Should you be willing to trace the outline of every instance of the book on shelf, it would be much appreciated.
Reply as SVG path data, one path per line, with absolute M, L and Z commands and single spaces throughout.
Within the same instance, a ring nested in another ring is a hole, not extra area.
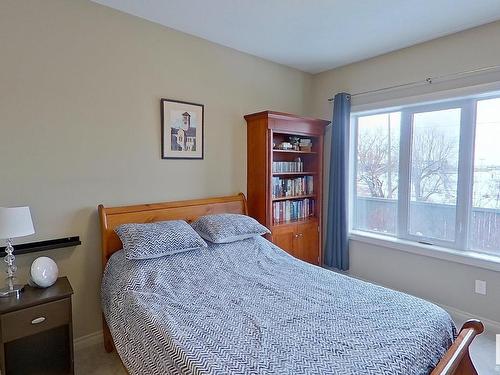
M 304 177 L 292 178 L 294 179 L 289 178 L 273 177 L 272 180 L 272 197 L 275 198 L 288 197 L 292 197 L 306 195 L 310 195 L 314 193 L 314 189 L 313 182 L 314 180 L 313 176 L 302 176 Z
M 294 161 L 291 162 L 285 161 L 272 162 L 272 171 L 275 173 L 282 173 L 299 172 L 303 172 L 303 164 L 302 159 L 298 158 Z
M 315 203 L 313 199 L 306 198 L 301 200 L 291 200 L 275 202 L 273 204 L 273 219 L 274 223 L 281 223 L 290 221 L 294 221 L 307 218 L 314 215 L 314 207 Z

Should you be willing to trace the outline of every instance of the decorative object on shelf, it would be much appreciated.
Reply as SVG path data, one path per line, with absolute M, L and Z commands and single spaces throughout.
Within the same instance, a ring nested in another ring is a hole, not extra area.
M 292 145 L 293 150 L 298 151 L 300 150 L 299 146 L 300 138 L 297 136 L 290 136 L 289 139 L 289 141 Z
M 162 159 L 203 159 L 204 153 L 204 105 L 168 99 L 161 99 L 161 121 L 162 143 Z
M 293 148 L 292 144 L 288 142 L 282 142 L 278 145 L 277 149 L 282 150 L 292 150 Z
M 311 139 L 306 138 L 302 138 L 299 142 L 299 149 L 302 151 L 312 152 L 312 143 Z
M 12 238 L 22 237 L 30 235 L 35 233 L 29 207 L 20 207 L 8 208 L 0 207 L 0 238 L 6 240 L 6 255 L 4 260 L 7 264 L 7 270 L 6 287 L 0 289 L 0 297 L 7 297 L 11 295 L 15 295 L 19 297 L 20 291 L 21 293 L 25 285 L 15 284 L 15 275 L 17 268 L 15 264 L 15 257 L 13 254 L 14 249 L 12 245 Z
M 47 288 L 53 285 L 57 281 L 58 275 L 58 267 L 54 260 L 48 257 L 39 257 L 33 261 L 30 270 L 29 285 L 33 287 Z

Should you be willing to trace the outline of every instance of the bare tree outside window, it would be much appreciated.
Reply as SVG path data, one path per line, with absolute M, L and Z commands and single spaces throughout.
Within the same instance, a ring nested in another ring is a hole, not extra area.
M 456 139 L 451 139 L 437 129 L 428 128 L 423 132 L 419 133 L 415 139 L 412 151 L 412 185 L 416 201 L 431 201 L 433 196 L 439 195 L 442 201 L 453 200 L 456 187 L 452 186 L 456 181 L 456 174 L 450 161 L 458 158 L 458 143 Z M 358 140 L 358 184 L 367 188 L 371 197 L 375 197 L 392 199 L 397 191 L 397 184 L 399 149 L 399 144 L 390 144 L 390 136 L 388 132 L 383 132 L 376 130 L 360 132 Z
M 372 231 L 394 235 L 419 237 L 454 243 L 456 239 L 458 192 L 458 178 L 462 116 L 464 105 L 462 101 L 441 110 L 428 110 L 425 105 L 406 109 L 411 115 L 409 124 L 401 124 L 401 111 L 356 117 L 357 133 L 355 190 L 353 220 L 355 229 Z M 472 196 L 469 203 L 463 199 L 461 204 L 471 205 L 471 221 L 466 231 L 467 243 L 461 240 L 460 246 L 466 249 L 466 243 L 473 249 L 499 254 L 500 250 L 500 155 L 498 144 L 500 137 L 500 98 L 472 100 L 468 103 L 476 106 L 473 182 Z M 404 161 L 408 164 L 410 176 L 409 181 L 399 181 L 400 125 L 412 127 L 409 142 L 411 146 L 410 159 Z M 401 213 L 407 216 L 408 228 L 396 228 L 399 221 L 398 191 L 401 184 L 408 190 L 409 207 Z
M 394 234 L 396 227 L 398 184 L 399 154 L 399 138 L 401 115 L 400 111 L 358 118 L 357 181 L 357 196 L 359 197 L 357 207 L 359 222 L 364 221 L 362 225 L 365 229 Z M 368 198 L 377 198 L 375 201 Z
M 381 115 L 368 116 L 371 118 L 360 119 L 358 126 L 359 131 L 358 144 L 358 183 L 361 188 L 360 193 L 373 197 L 387 198 L 390 199 L 397 196 L 398 183 L 399 153 L 399 138 L 400 116 L 400 112 L 394 112 Z
M 432 128 L 426 128 L 415 137 L 412 149 L 412 189 L 415 201 L 421 201 L 425 202 L 430 201 L 435 198 L 441 203 L 455 203 L 456 195 L 456 182 L 457 174 L 456 167 L 452 161 L 458 161 L 458 139 L 451 138 L 438 129 Z

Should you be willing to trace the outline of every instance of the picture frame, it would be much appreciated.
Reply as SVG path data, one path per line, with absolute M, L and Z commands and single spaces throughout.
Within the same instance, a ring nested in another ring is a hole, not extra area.
M 201 104 L 170 99 L 162 98 L 160 102 L 161 106 L 161 153 L 162 159 L 186 159 L 199 160 L 204 158 L 204 105 Z

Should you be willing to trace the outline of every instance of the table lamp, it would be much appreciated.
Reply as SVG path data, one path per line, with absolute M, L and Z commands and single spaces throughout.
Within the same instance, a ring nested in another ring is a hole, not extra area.
M 7 297 L 11 295 L 16 295 L 18 298 L 20 293 L 23 289 L 25 285 L 14 284 L 15 279 L 15 275 L 17 268 L 14 263 L 15 257 L 13 254 L 14 249 L 12 245 L 12 238 L 27 236 L 35 233 L 29 207 L 20 207 L 8 208 L 0 207 L 0 239 L 6 239 L 6 255 L 4 260 L 7 264 L 7 270 L 6 287 L 0 289 L 0 297 Z

